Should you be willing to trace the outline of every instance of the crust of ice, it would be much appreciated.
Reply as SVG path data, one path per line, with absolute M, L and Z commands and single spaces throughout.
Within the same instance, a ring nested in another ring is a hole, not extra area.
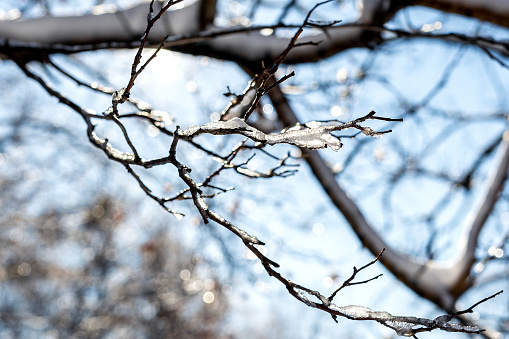
M 274 145 L 284 143 L 310 149 L 319 149 L 329 147 L 336 151 L 340 149 L 342 145 L 339 139 L 331 134 L 326 125 L 313 128 L 300 125 L 290 129 L 284 130 L 280 133 L 266 134 L 248 124 L 240 118 L 234 118 L 227 121 L 212 122 L 201 126 L 193 126 L 181 132 L 181 136 L 191 138 L 203 134 L 215 134 L 219 135 L 232 134 L 240 134 L 246 136 L 254 141 Z

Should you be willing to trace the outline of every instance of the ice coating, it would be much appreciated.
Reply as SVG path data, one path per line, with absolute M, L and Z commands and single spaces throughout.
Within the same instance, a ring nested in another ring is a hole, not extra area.
M 371 317 L 372 312 L 369 308 L 361 306 L 350 305 L 341 307 L 334 305 L 335 307 L 334 309 L 342 313 L 351 318 L 356 319 L 367 319 Z
M 303 302 L 307 305 L 312 307 L 313 305 L 313 304 L 307 297 L 307 292 L 299 288 L 294 288 L 294 290 L 298 295 L 302 302 Z
M 385 325 L 395 330 L 398 335 L 403 336 L 411 337 L 415 334 L 412 330 L 415 325 L 415 324 L 410 323 L 401 321 L 388 321 L 384 323 L 386 324 Z
M 186 130 L 180 133 L 181 137 L 187 137 L 191 138 L 205 133 L 221 135 L 228 134 L 240 134 L 246 136 L 254 141 L 273 145 L 281 143 L 285 143 L 309 149 L 319 149 L 329 147 L 336 151 L 340 149 L 342 145 L 339 139 L 330 133 L 330 126 L 320 126 L 315 128 L 311 128 L 300 125 L 290 129 L 285 130 L 280 133 L 266 134 L 255 128 L 249 125 L 240 118 L 234 118 L 227 121 L 212 122 L 201 126 L 192 126 Z
M 422 318 L 403 316 L 395 316 L 387 312 L 374 311 L 366 307 L 353 305 L 345 306 L 338 306 L 334 304 L 330 304 L 329 307 L 331 310 L 336 311 L 349 318 L 355 320 L 374 320 L 394 330 L 398 335 L 402 336 L 411 337 L 415 335 L 416 331 L 419 332 L 423 330 L 438 328 L 444 331 L 451 332 L 480 333 L 481 329 L 476 326 L 463 325 L 458 323 L 453 323 L 449 321 L 453 319 L 448 315 L 439 316 L 433 320 Z

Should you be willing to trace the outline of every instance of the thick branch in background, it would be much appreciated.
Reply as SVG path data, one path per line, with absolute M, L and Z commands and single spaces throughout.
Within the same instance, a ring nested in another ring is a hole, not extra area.
M 80 45 L 119 42 L 138 42 L 147 27 L 147 20 L 149 1 L 144 2 L 124 10 L 111 9 L 111 7 L 97 7 L 95 13 L 83 15 L 55 17 L 51 16 L 32 19 L 6 20 L 0 20 L 1 38 L 10 40 L 11 43 L 20 42 L 36 43 L 46 45 Z M 187 6 L 181 5 L 175 6 L 165 13 L 154 27 L 151 34 L 151 40 L 158 44 L 167 35 L 175 35 L 195 33 L 200 31 L 201 5 L 196 1 L 186 1 Z M 158 12 L 163 7 L 163 2 L 157 1 L 154 4 L 154 11 Z
M 70 17 L 47 17 L 25 20 L 0 20 L 0 56 L 22 54 L 27 59 L 43 60 L 45 55 L 53 53 L 73 53 L 89 50 L 132 47 L 145 31 L 147 2 L 128 9 L 113 12 Z M 202 31 L 204 23 L 211 23 L 212 6 L 214 2 L 186 1 L 182 8 L 176 7 L 165 14 L 155 25 L 150 36 L 150 42 L 157 45 L 167 36 L 171 36 L 165 48 L 194 55 L 204 55 L 245 64 L 258 63 L 263 60 L 272 64 L 288 41 L 275 35 L 264 36 L 259 33 L 260 28 L 241 27 L 223 28 L 209 24 L 206 31 Z M 372 47 L 385 41 L 380 35 L 383 24 L 393 16 L 396 10 L 415 3 L 390 2 L 389 6 L 382 0 L 364 1 L 364 7 L 359 24 L 349 24 L 337 27 L 325 27 L 308 36 L 299 38 L 299 44 L 310 44 L 294 50 L 287 57 L 286 64 L 315 62 L 352 48 Z M 507 46 L 502 41 L 498 47 L 496 42 L 484 42 L 479 39 L 470 43 L 478 44 L 483 48 L 495 48 L 500 52 L 507 54 Z M 489 15 L 496 18 L 499 13 L 504 13 L 506 5 L 499 1 L 490 1 Z M 462 10 L 473 16 L 487 11 L 476 11 L 478 1 L 465 1 Z M 414 32 L 399 32 L 397 36 L 406 37 L 431 37 L 440 35 L 425 34 Z M 438 38 L 450 41 L 457 41 L 459 37 L 454 34 L 449 34 Z M 448 1 L 429 2 L 432 7 Z M 272 28 L 285 27 L 281 23 Z M 418 4 L 427 5 L 425 0 Z M 457 6 L 450 6 L 452 12 Z
M 412 3 L 416 5 L 424 6 L 447 12 L 475 18 L 505 27 L 509 27 L 509 22 L 507 19 L 509 16 L 509 5 L 506 1 L 494 0 L 464 0 L 460 1 L 452 0 L 419 0 Z
M 459 252 L 459 257 L 453 260 L 453 265 L 459 269 L 451 288 L 451 294 L 458 296 L 465 292 L 470 286 L 471 281 L 470 279 L 472 266 L 474 265 L 476 258 L 476 251 L 478 243 L 479 235 L 486 223 L 493 210 L 507 179 L 509 168 L 509 127 L 504 133 L 496 154 L 489 174 L 478 196 L 475 204 L 466 219 L 466 223 L 463 236 L 459 243 L 462 248 Z

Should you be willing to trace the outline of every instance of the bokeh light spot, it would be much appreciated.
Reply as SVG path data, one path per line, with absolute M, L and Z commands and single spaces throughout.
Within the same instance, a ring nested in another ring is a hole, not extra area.
M 334 280 L 330 277 L 325 277 L 322 282 L 322 283 L 325 288 L 329 288 L 333 286 L 333 284 Z
M 30 275 L 32 270 L 31 266 L 27 263 L 23 263 L 19 265 L 17 270 L 19 275 L 22 276 L 26 276 Z
M 191 272 L 189 270 L 185 269 L 180 272 L 180 278 L 185 281 L 189 280 L 191 276 Z
M 205 293 L 204 293 L 203 297 L 203 301 L 208 304 L 212 303 L 214 301 L 215 297 L 213 293 L 209 291 Z

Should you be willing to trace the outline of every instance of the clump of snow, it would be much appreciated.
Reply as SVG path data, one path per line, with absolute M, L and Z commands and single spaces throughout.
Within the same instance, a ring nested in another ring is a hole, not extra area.
M 389 327 L 395 330 L 398 335 L 403 336 L 411 337 L 414 335 L 413 328 L 416 325 L 411 323 L 400 321 L 386 321 L 385 324 Z

